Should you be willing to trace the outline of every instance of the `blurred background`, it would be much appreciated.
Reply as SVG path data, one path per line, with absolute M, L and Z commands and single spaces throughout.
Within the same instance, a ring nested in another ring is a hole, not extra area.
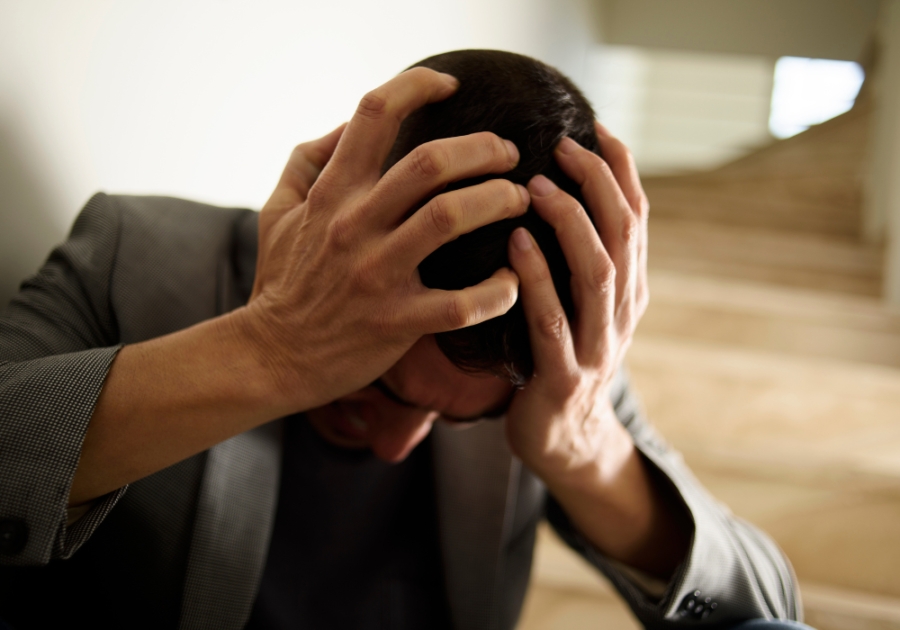
M 397 0 L 336 2 L 203 0 L 0 0 L 0 298 L 4 303 L 64 235 L 81 206 L 93 192 L 175 195 L 221 205 L 261 208 L 294 144 L 323 134 L 350 117 L 360 96 L 412 63 L 431 54 L 462 48 L 498 48 L 531 55 L 558 67 L 582 86 L 603 122 L 632 148 L 651 202 L 650 304 L 627 361 L 651 418 L 715 495 L 772 534 L 792 560 L 802 586 L 808 622 L 819 628 L 900 628 L 900 273 L 900 0 Z M 543 529 L 522 629 L 637 628 L 607 586 Z

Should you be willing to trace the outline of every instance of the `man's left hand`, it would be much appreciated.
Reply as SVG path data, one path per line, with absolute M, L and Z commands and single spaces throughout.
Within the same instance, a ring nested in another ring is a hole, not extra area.
M 518 228 L 510 238 L 509 259 L 520 280 L 520 294 L 529 327 L 535 370 L 527 385 L 514 396 L 507 418 L 507 436 L 513 452 L 545 482 L 576 527 L 599 549 L 611 557 L 661 576 L 668 576 L 686 552 L 689 529 L 686 514 L 655 484 L 627 431 L 617 419 L 609 399 L 610 384 L 621 363 L 638 322 L 647 305 L 646 256 L 648 203 L 628 148 L 597 123 L 596 128 L 603 158 L 565 137 L 554 154 L 563 171 L 579 185 L 599 235 L 582 205 L 543 176 L 533 177 L 528 187 L 535 211 L 554 228 L 569 267 L 575 316 L 570 322 L 556 293 L 545 258 L 526 229 Z
M 598 125 L 598 137 L 605 160 L 567 137 L 560 143 L 554 155 L 564 172 L 579 185 L 600 235 L 582 205 L 543 176 L 534 177 L 528 185 L 535 211 L 554 228 L 572 274 L 571 287 L 576 314 L 570 323 L 557 296 L 547 263 L 530 234 L 522 227 L 511 236 L 509 258 L 521 281 L 520 293 L 529 327 L 535 370 L 530 382 L 515 397 L 509 411 L 508 432 L 510 443 L 516 454 L 541 474 L 551 476 L 573 471 L 597 461 L 603 451 L 608 420 L 608 388 L 631 341 L 636 326 L 647 305 L 646 266 L 646 245 L 648 204 L 629 153 L 625 146 Z

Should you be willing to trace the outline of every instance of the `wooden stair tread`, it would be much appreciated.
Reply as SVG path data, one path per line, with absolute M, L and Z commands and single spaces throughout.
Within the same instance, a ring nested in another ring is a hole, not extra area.
M 876 298 L 751 282 L 685 274 L 652 268 L 649 274 L 651 302 L 638 328 L 638 335 L 649 335 L 767 350 L 780 353 L 812 357 L 824 357 L 848 361 L 900 367 L 900 312 L 889 310 Z
M 648 263 L 650 268 L 717 277 L 728 277 L 798 287 L 806 287 L 862 295 L 876 296 L 880 294 L 883 253 L 880 247 L 868 245 L 848 238 L 737 226 L 709 222 L 689 221 L 655 217 L 650 222 L 650 242 Z

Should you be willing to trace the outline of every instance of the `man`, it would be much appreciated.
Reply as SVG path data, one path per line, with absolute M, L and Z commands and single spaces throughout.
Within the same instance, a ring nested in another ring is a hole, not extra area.
M 141 627 L 420 627 L 509 628 L 515 624 L 527 583 L 535 525 L 545 510 L 565 539 L 608 575 L 647 627 L 800 615 L 789 566 L 772 542 L 713 503 L 639 415 L 618 367 L 647 299 L 645 271 L 647 203 L 626 149 L 600 126 L 576 88 L 549 67 L 509 53 L 462 51 L 427 60 L 364 97 L 349 125 L 296 149 L 261 215 L 210 208 L 176 200 L 94 197 L 66 242 L 24 288 L 2 321 L 0 501 L 0 558 L 11 567 L 3 572 L 0 612 L 19 628 L 71 620 L 73 609 L 91 612 L 93 625 Z M 501 229 L 502 264 L 476 265 L 485 278 L 462 278 L 445 267 L 464 263 L 453 247 L 493 250 Z M 457 432 L 448 427 L 498 413 L 506 419 Z M 467 129 L 452 129 L 456 114 L 478 112 Z M 451 127 L 445 138 L 430 121 L 435 116 Z M 508 223 L 522 216 L 529 229 Z

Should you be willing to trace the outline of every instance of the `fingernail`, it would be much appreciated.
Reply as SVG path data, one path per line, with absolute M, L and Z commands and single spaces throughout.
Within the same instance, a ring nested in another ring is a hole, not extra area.
M 560 152 L 564 154 L 569 154 L 577 150 L 579 146 L 575 141 L 568 137 L 564 137 L 557 147 Z
M 529 184 L 533 192 L 540 197 L 544 197 L 554 193 L 558 188 L 553 182 L 543 175 L 538 175 L 531 179 Z
M 527 189 L 523 186 L 519 184 L 516 184 L 522 198 L 523 204 L 527 208 L 530 203 L 530 195 Z
M 519 250 L 524 251 L 531 249 L 533 245 L 532 240 L 530 236 L 525 228 L 517 228 L 513 233 L 512 238 L 514 246 Z
M 453 87 L 454 89 L 459 86 L 459 80 L 452 75 L 445 73 L 440 73 L 447 83 Z
M 515 144 L 509 140 L 504 140 L 505 144 L 511 160 L 514 164 L 518 163 L 520 156 L 519 152 Z

